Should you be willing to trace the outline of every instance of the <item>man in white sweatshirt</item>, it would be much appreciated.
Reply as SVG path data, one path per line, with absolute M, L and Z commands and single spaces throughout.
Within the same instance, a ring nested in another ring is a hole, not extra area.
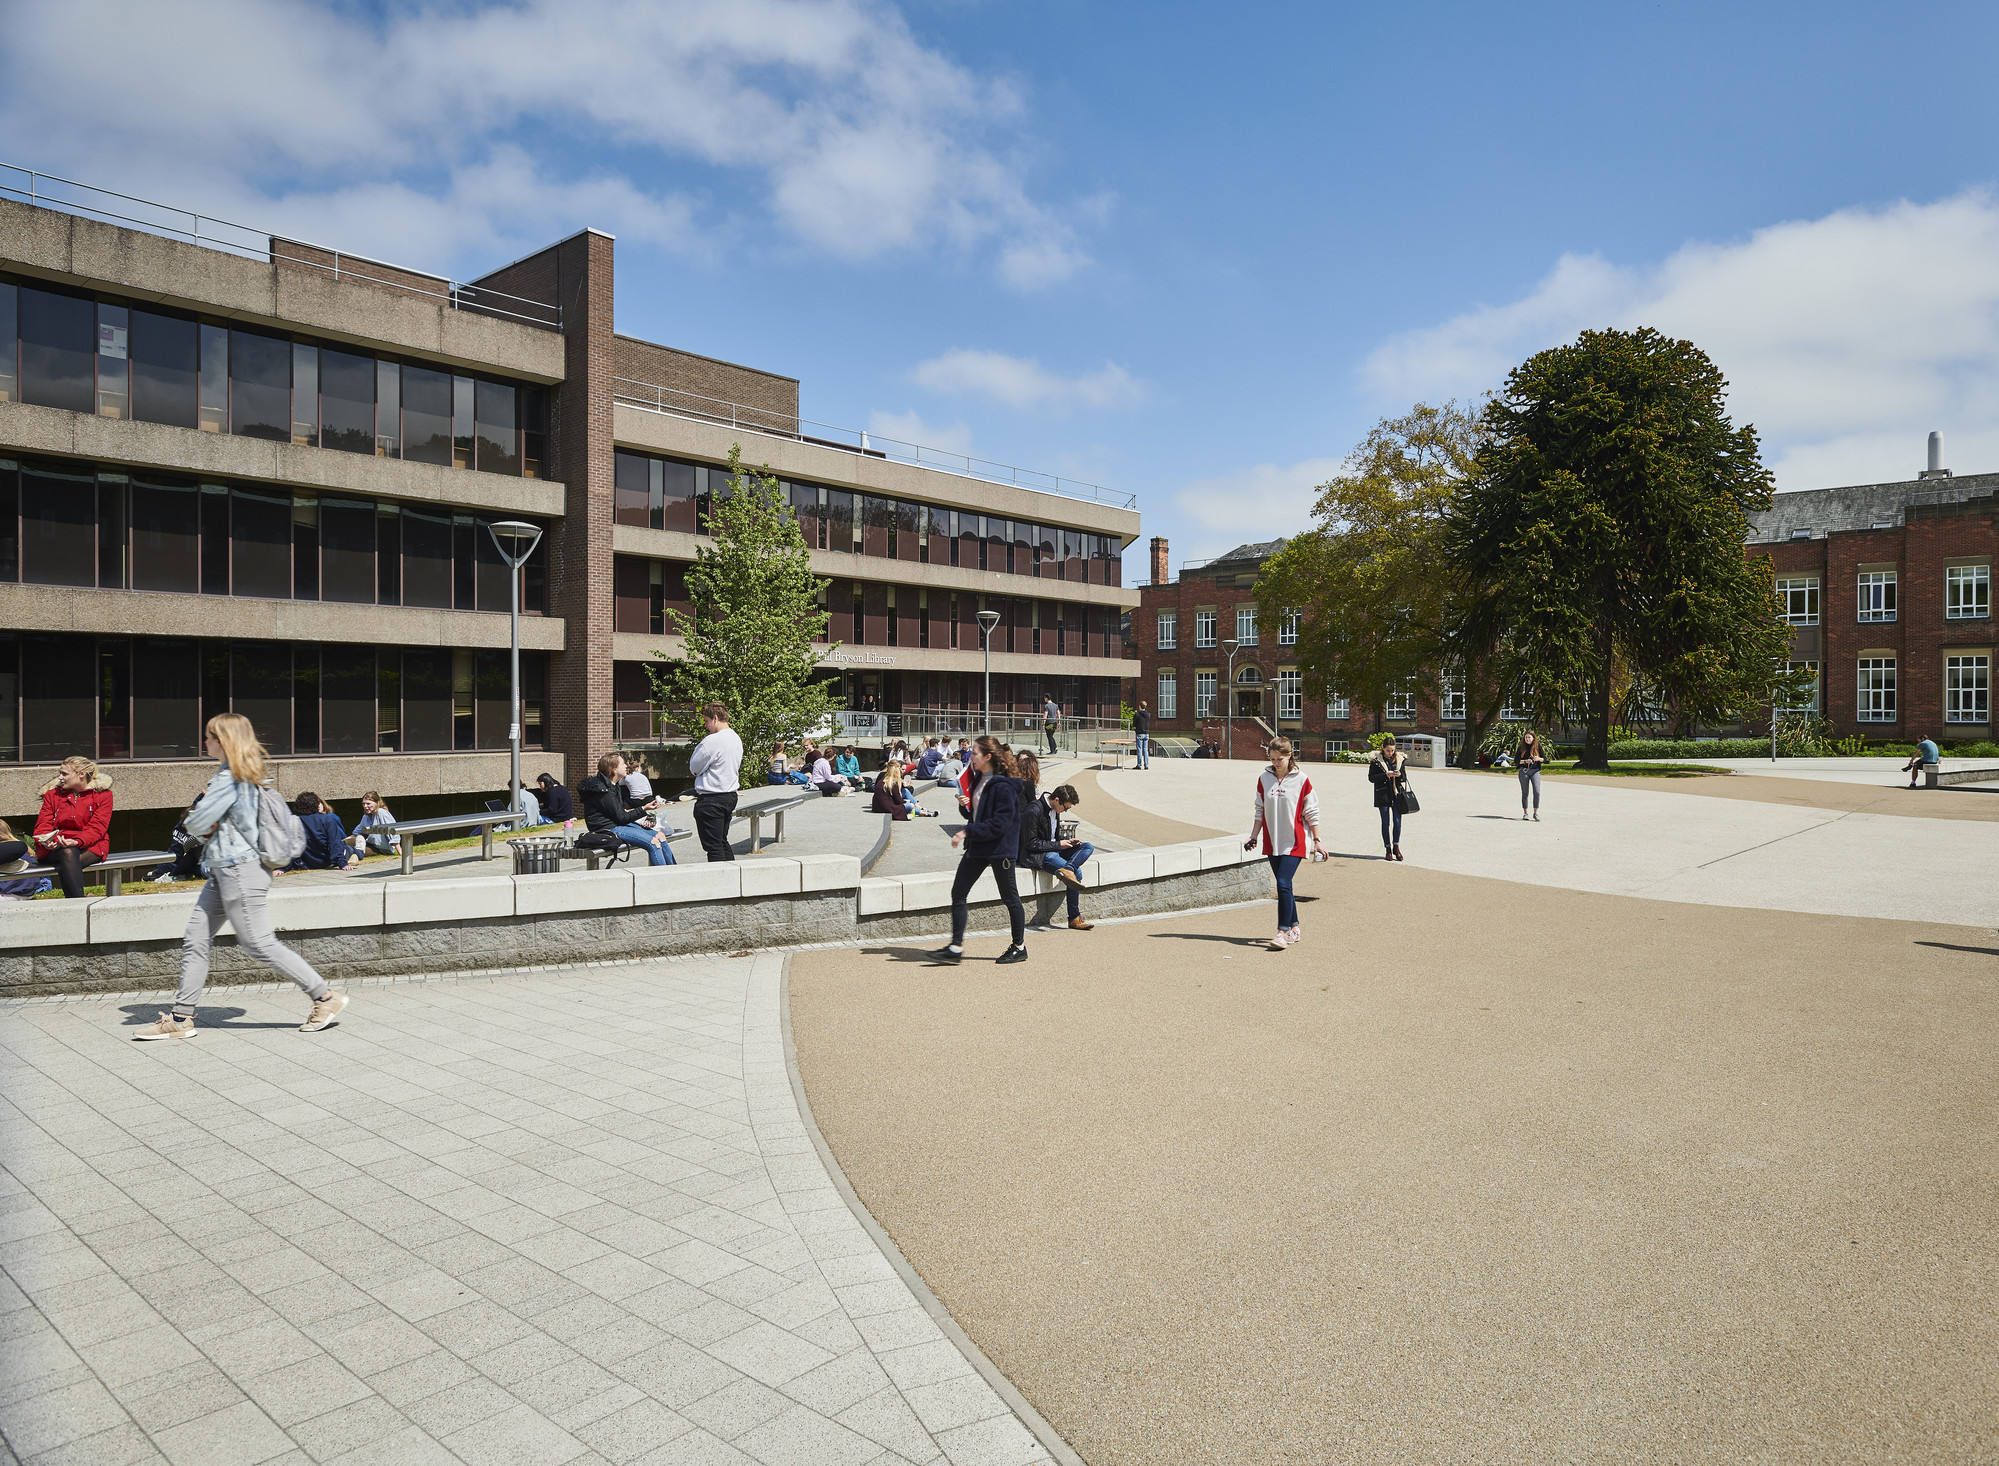
M 702 709 L 707 734 L 693 749 L 688 766 L 694 778 L 695 806 L 692 820 L 709 863 L 734 860 L 729 831 L 738 798 L 743 745 L 739 736 L 729 727 L 727 710 L 722 704 L 711 702 Z

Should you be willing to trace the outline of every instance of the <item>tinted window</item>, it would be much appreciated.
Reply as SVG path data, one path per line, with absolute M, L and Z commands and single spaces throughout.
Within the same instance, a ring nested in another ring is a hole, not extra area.
M 511 385 L 481 380 L 476 385 L 477 467 L 482 471 L 516 476 L 520 474 L 517 426 L 517 390 Z
M 19 758 L 18 697 L 19 693 L 18 642 L 12 634 L 0 634 L 0 761 L 13 761 Z
M 846 553 L 853 552 L 854 495 L 846 491 L 828 490 L 822 510 L 826 524 L 823 548 Z
M 321 600 L 355 603 L 372 603 L 376 600 L 377 582 L 375 562 L 376 507 L 372 501 L 353 501 L 328 497 L 320 501 L 319 536 L 321 559 Z
M 452 526 L 449 514 L 429 513 L 410 504 L 402 513 L 402 604 L 407 606 L 449 608 L 452 604 Z
M 293 745 L 292 696 L 292 649 L 288 643 L 236 643 L 231 646 L 231 692 L 232 710 L 249 718 L 260 741 L 273 753 L 289 754 Z
M 377 602 L 384 605 L 397 605 L 401 603 L 401 551 L 400 516 L 398 506 L 388 503 L 377 504 L 377 552 L 376 556 L 377 578 Z
M 324 447 L 359 454 L 375 454 L 375 402 L 376 374 L 374 358 L 328 349 L 320 353 L 321 443 Z
M 640 455 L 620 452 L 615 455 L 614 478 L 614 522 L 644 527 L 649 524 L 650 459 Z
M 378 456 L 396 458 L 401 456 L 400 404 L 401 400 L 400 364 L 389 360 L 378 360 L 376 388 L 376 449 Z
M 473 379 L 455 375 L 452 381 L 452 463 L 455 467 L 468 469 L 473 466 L 475 446 L 475 408 Z
M 452 652 L 448 650 L 405 651 L 402 655 L 402 733 L 405 751 L 448 750 L 452 745 Z
M 18 349 L 19 345 L 18 290 L 14 285 L 0 281 L 0 402 L 18 401 Z M 11 758 L 10 743 L 0 743 L 0 758 Z
M 21 579 L 29 583 L 74 586 L 96 585 L 96 483 L 94 473 L 67 471 L 57 465 L 28 463 L 21 468 Z
M 21 635 L 22 757 L 28 761 L 56 761 L 77 754 L 89 756 L 96 747 L 96 663 L 94 639 L 88 636 L 33 634 Z
M 376 669 L 374 647 L 332 644 L 321 647 L 319 747 L 322 753 L 367 753 L 376 750 Z
M 449 374 L 406 364 L 402 372 L 402 418 L 403 456 L 405 460 L 448 466 L 452 461 L 451 426 L 451 378 Z
M 135 309 L 131 313 L 130 337 L 133 417 L 137 420 L 190 428 L 197 426 L 198 343 L 196 322 Z
M 126 587 L 126 529 L 127 479 L 126 475 L 100 472 L 98 478 L 98 568 L 97 583 L 100 588 L 122 589 Z
M 135 641 L 132 665 L 132 756 L 139 758 L 194 758 L 202 756 L 200 705 L 200 669 L 197 643 L 191 640 L 140 638 Z
M 13 459 L 0 459 L 0 582 L 11 583 L 19 579 L 19 533 L 18 466 Z M 5 757 L 5 744 L 0 743 L 0 757 Z
M 230 330 L 231 430 L 234 434 L 285 442 L 291 441 L 291 342 L 240 330 Z
M 503 650 L 481 650 L 476 657 L 476 696 L 477 746 L 481 748 L 507 748 L 510 723 L 508 705 L 510 685 L 509 653 Z
M 472 532 L 477 571 L 476 603 L 478 610 L 508 612 L 511 606 L 510 572 L 485 521 L 474 522 Z
M 129 418 L 130 351 L 129 346 L 129 310 L 123 306 L 99 302 L 97 309 L 96 347 L 97 407 L 98 415 L 118 419 Z
M 131 483 L 131 518 L 132 582 L 134 589 L 191 593 L 200 591 L 199 488 L 193 481 L 142 472 L 133 475 Z
M 291 673 L 293 747 L 300 753 L 313 753 L 319 749 L 319 673 L 320 649 L 317 645 L 301 644 L 292 648 Z
M 84 412 L 94 412 L 95 305 L 86 299 L 23 287 L 19 290 L 20 306 L 22 401 L 32 404 Z
M 255 492 L 237 486 L 231 493 L 232 593 L 236 595 L 287 598 L 292 596 L 291 545 L 293 534 L 293 507 L 289 493 Z
M 230 497 L 226 485 L 202 484 L 201 489 L 201 591 L 205 594 L 225 595 L 229 593 L 230 541 L 229 531 Z
M 292 399 L 292 428 L 291 441 L 298 446 L 319 446 L 319 349 L 311 344 L 295 342 L 292 347 L 291 395 Z

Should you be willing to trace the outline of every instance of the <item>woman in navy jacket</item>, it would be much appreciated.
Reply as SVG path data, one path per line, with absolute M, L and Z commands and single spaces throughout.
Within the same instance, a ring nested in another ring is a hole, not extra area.
M 951 842 L 964 850 L 952 889 L 952 939 L 949 945 L 931 954 L 938 963 L 956 964 L 963 956 L 963 941 L 968 919 L 968 894 L 978 878 L 989 866 L 1009 915 L 1012 941 L 997 962 L 1015 963 L 1027 960 L 1024 938 L 1025 915 L 1016 884 L 1015 862 L 1019 849 L 1024 800 L 1013 755 L 988 735 L 979 737 L 973 746 L 968 824 Z

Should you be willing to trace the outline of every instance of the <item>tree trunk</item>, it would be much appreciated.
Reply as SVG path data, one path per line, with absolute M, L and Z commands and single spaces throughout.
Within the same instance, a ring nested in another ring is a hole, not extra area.
M 1611 692 L 1613 670 L 1610 652 L 1611 635 L 1606 627 L 1599 632 L 1599 656 L 1598 667 L 1589 691 L 1588 712 L 1585 747 L 1580 763 L 1581 768 L 1607 770 L 1609 763 L 1607 753 L 1611 711 Z

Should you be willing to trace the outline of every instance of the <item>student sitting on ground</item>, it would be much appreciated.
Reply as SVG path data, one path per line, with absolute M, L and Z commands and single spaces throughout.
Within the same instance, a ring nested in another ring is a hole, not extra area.
M 398 845 L 393 834 L 394 816 L 376 791 L 371 790 L 364 793 L 361 798 L 362 816 L 348 836 L 347 843 L 360 854 L 394 854 Z
M 780 786 L 790 783 L 791 767 L 785 751 L 784 743 L 780 740 L 775 743 L 772 754 L 767 765 L 767 783 L 772 786 Z
M 811 784 L 821 795 L 827 797 L 836 797 L 848 793 L 848 786 L 834 771 L 825 750 L 817 750 L 811 769 Z
M 536 781 L 540 791 L 540 805 L 548 822 L 565 822 L 574 819 L 574 806 L 569 791 L 548 772 L 542 772 Z
M 154 868 L 150 873 L 151 881 L 161 884 L 201 879 L 200 863 L 201 843 L 188 831 L 186 821 L 201 796 L 198 791 L 173 830 L 169 842 L 174 854 L 174 861 Z
M 307 790 L 292 800 L 292 808 L 305 829 L 306 845 L 300 856 L 284 868 L 286 872 L 324 869 L 345 870 L 354 855 L 347 843 L 347 835 L 339 819 L 316 793 Z
M 834 763 L 834 771 L 853 791 L 865 788 L 855 746 L 848 745 Z

